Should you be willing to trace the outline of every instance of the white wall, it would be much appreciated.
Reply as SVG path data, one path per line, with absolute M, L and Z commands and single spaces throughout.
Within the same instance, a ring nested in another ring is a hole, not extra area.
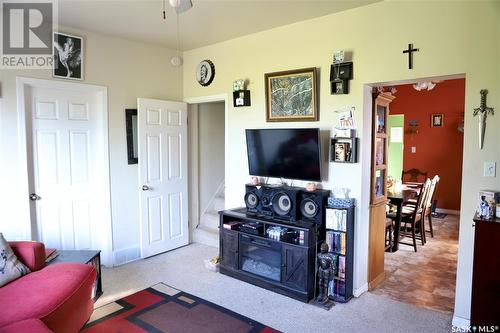
M 471 221 L 476 203 L 477 191 L 483 188 L 500 188 L 499 178 L 483 178 L 481 165 L 485 160 L 500 161 L 499 138 L 500 122 L 498 116 L 488 118 L 485 148 L 481 152 L 477 147 L 477 119 L 472 117 L 472 108 L 479 106 L 479 89 L 489 88 L 488 104 L 498 110 L 500 106 L 499 44 L 500 40 L 500 3 L 496 1 L 471 2 L 467 1 L 387 1 L 294 24 L 185 52 L 184 57 L 184 99 L 217 94 L 230 94 L 233 80 L 248 79 L 252 96 L 251 107 L 236 109 L 230 106 L 228 113 L 228 156 L 232 157 L 226 161 L 226 201 L 228 207 L 243 206 L 244 183 L 249 179 L 246 156 L 244 129 L 251 127 L 318 127 L 329 130 L 338 123 L 334 110 L 355 107 L 355 121 L 362 144 L 360 151 L 360 163 L 350 165 L 329 163 L 329 179 L 322 184 L 327 188 L 350 187 L 352 196 L 358 200 L 356 226 L 354 287 L 363 290 L 367 282 L 368 236 L 369 229 L 368 216 L 370 153 L 370 99 L 368 84 L 465 73 L 466 84 L 464 154 L 461 214 L 455 316 L 466 319 L 470 317 L 471 271 L 472 263 L 473 233 Z M 320 122 L 266 124 L 265 117 L 264 73 L 308 67 L 313 66 L 320 69 Z M 352 52 L 354 64 L 354 78 L 350 83 L 350 93 L 346 95 L 329 95 L 329 69 L 334 49 Z M 196 66 L 203 59 L 211 59 L 216 65 L 215 81 L 208 87 L 200 87 L 194 79 Z M 401 52 L 411 43 L 421 51 L 414 55 L 414 70 L 408 70 L 408 57 Z
M 177 100 L 182 100 L 182 69 L 170 67 L 169 59 L 176 52 L 162 47 L 66 28 L 59 31 L 85 37 L 85 56 L 84 60 L 85 70 L 83 83 L 89 83 L 108 87 L 110 167 L 113 232 L 113 250 L 118 263 L 135 259 L 139 254 L 139 218 L 137 165 L 127 165 L 125 122 L 125 108 L 135 108 L 137 97 Z M 0 135 L 1 170 L 0 175 L 0 231 L 4 232 L 9 239 L 30 239 L 28 227 L 29 221 L 27 201 L 18 185 L 19 181 L 18 145 L 16 94 L 15 79 L 19 76 L 52 79 L 50 71 L 40 70 L 2 70 L 0 74 L 1 94 Z
M 199 161 L 198 159 L 199 175 L 199 197 L 200 215 L 204 212 L 218 188 L 220 184 L 224 181 L 224 169 L 225 165 L 224 152 L 224 138 L 225 104 L 220 103 L 205 103 L 199 104 L 198 113 L 198 128 L 199 134 L 198 139 Z

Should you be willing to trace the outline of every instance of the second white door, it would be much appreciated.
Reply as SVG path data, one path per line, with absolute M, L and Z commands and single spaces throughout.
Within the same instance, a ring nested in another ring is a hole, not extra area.
M 187 157 L 187 103 L 138 98 L 138 142 L 141 230 L 141 256 L 144 258 L 177 248 L 188 244 L 189 240 L 188 228 Z

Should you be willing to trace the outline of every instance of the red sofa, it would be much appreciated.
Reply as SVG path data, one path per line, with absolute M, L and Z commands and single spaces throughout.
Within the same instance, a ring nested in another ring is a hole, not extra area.
M 96 271 L 92 266 L 78 263 L 63 263 L 45 266 L 45 249 L 43 243 L 35 242 L 9 242 L 15 254 L 32 272 L 0 288 L 0 333 L 23 332 L 40 332 L 73 333 L 78 332 L 88 320 L 93 311 L 93 302 L 92 295 L 93 285 L 96 278 Z

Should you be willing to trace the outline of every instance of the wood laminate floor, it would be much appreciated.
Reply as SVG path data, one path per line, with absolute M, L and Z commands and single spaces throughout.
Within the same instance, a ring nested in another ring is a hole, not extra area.
M 413 247 L 400 244 L 398 251 L 393 253 L 385 252 L 385 263 L 386 279 L 379 287 L 372 291 L 375 294 L 385 296 L 395 300 L 446 313 L 452 313 L 454 308 L 455 291 L 458 244 L 459 216 L 448 215 L 443 219 L 433 218 L 434 239 L 427 232 L 427 242 L 423 247 L 417 239 L 417 252 L 413 252 Z M 411 238 L 404 241 L 411 242 Z

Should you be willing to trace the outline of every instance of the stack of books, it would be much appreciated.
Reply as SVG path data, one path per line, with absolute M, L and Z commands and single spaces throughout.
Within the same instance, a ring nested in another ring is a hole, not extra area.
M 333 230 L 329 230 L 327 231 L 326 232 L 326 242 L 329 248 L 330 253 L 331 252 L 339 253 L 343 255 L 344 255 L 346 251 L 346 234 L 342 232 L 332 231 Z
M 327 208 L 326 211 L 326 228 L 341 231 L 346 231 L 347 213 L 348 212 L 344 209 L 337 209 Z
M 336 297 L 343 297 L 345 296 L 345 292 L 346 286 L 345 281 L 336 279 L 335 279 L 330 282 L 330 283 L 328 292 L 329 296 Z

